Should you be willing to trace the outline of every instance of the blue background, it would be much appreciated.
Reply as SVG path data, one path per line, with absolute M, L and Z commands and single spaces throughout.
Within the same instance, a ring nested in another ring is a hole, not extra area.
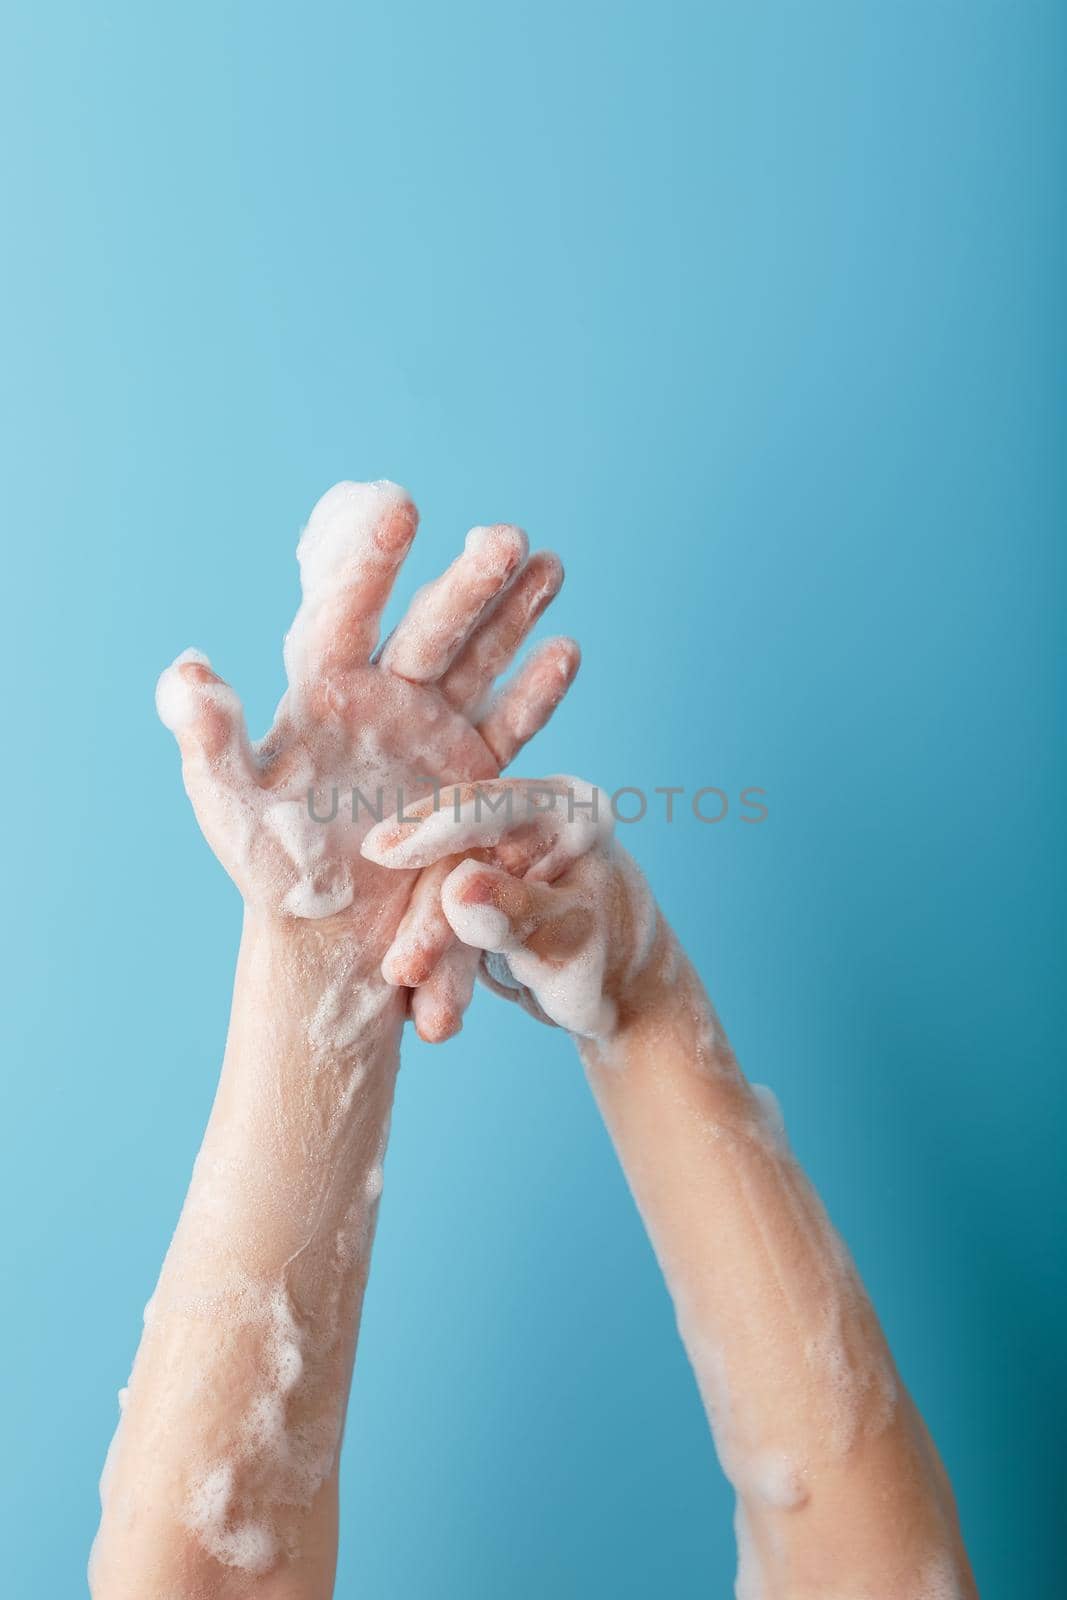
M 764 827 L 644 824 L 627 835 L 699 963 L 748 1071 L 780 1092 L 794 1142 L 854 1251 L 953 1478 L 984 1595 L 1050 1596 L 1060 1588 L 1056 1459 L 1063 1422 L 1062 1130 L 1063 752 L 1052 726 L 1061 694 L 1064 371 L 1064 7 L 1030 0 L 811 0 L 805 4 L 274 4 L 16 4 L 4 21 L 0 97 L 4 157 L 2 516 L 6 547 L 6 1041 L 5 1275 L 14 1299 L 4 1325 L 6 1594 L 78 1594 L 96 1514 L 96 1480 L 147 1299 L 187 1182 L 223 1044 L 240 906 L 188 815 L 172 744 L 151 709 L 157 670 L 189 642 L 210 650 L 262 729 L 282 686 L 279 640 L 296 601 L 295 533 L 319 492 L 340 477 L 392 476 L 412 488 L 425 518 L 407 587 L 437 570 L 471 522 L 513 518 L 562 552 L 570 575 L 551 628 L 581 634 L 587 660 L 572 698 L 521 769 L 578 771 L 604 784 L 763 785 L 772 813 Z M 408 1046 L 346 1446 L 339 1596 L 721 1596 L 733 1582 L 731 1510 L 652 1258 L 567 1043 L 482 995 L 461 1039 L 439 1050 Z

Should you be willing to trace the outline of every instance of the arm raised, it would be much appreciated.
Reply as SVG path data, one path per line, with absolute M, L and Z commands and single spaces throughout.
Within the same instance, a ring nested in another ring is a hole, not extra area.
M 414 821 L 385 821 L 364 840 L 364 853 L 375 862 L 431 872 L 441 857 L 451 864 L 439 887 L 440 916 L 456 936 L 482 953 L 482 977 L 537 1017 L 570 1030 L 664 1273 L 723 1466 L 737 1493 L 738 1596 L 746 1600 L 958 1600 L 975 1594 L 950 1487 L 932 1442 L 895 1368 L 881 1328 L 849 1255 L 791 1152 L 774 1095 L 746 1081 L 697 975 L 658 909 L 637 866 L 611 839 L 609 801 L 587 784 L 557 777 L 534 785 L 512 780 L 458 787 L 415 809 Z M 419 944 L 417 929 L 403 928 L 384 970 L 403 972 L 404 949 Z

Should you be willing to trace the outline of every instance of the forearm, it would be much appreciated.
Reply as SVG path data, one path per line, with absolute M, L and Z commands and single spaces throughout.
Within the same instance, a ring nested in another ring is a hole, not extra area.
M 938 1575 L 959 1585 L 944 1593 L 973 1594 L 947 1481 L 914 1406 L 899 1381 L 877 1319 L 845 1249 L 788 1148 L 770 1098 L 750 1087 L 738 1068 L 700 983 L 664 928 L 652 971 L 610 1042 L 581 1044 L 587 1072 L 664 1271 L 724 1467 L 738 1491 L 742 1574 L 738 1592 L 792 1598 L 825 1595 L 832 1583 L 851 1592 L 911 1600 L 939 1594 Z
M 402 1002 L 352 946 L 307 925 L 258 924 L 249 918 L 244 931 L 225 1061 L 212 1114 L 180 1221 L 152 1301 L 102 1488 L 103 1516 L 91 1574 L 96 1600 L 199 1596 L 316 1597 L 330 1594 L 334 1563 L 337 1459 L 377 1205 L 397 1064 Z

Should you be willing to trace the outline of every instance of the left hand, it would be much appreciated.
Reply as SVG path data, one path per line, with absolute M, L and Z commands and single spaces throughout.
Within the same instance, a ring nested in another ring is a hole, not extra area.
M 250 743 L 238 697 L 197 652 L 188 652 L 162 675 L 156 697 L 161 717 L 179 738 L 186 787 L 203 832 L 255 915 L 282 926 L 311 920 L 324 933 L 358 945 L 361 965 L 374 974 L 393 937 L 415 882 L 415 874 L 390 874 L 360 856 L 379 789 L 386 809 L 424 793 L 432 780 L 494 777 L 551 715 L 578 671 L 579 651 L 573 640 L 557 639 L 541 645 L 494 700 L 488 692 L 563 581 L 561 563 L 548 551 L 528 557 L 525 534 L 508 524 L 471 530 L 463 552 L 442 575 L 419 592 L 385 646 L 375 651 L 380 616 L 417 528 L 417 512 L 409 497 L 395 485 L 340 483 L 315 506 L 298 548 L 303 598 L 284 647 L 289 686 L 266 738 Z M 439 950 L 433 969 L 421 973 L 412 1013 L 421 1034 L 439 1039 L 457 1028 L 473 981 L 473 958 L 457 948 Z M 352 794 L 366 797 L 353 816 Z

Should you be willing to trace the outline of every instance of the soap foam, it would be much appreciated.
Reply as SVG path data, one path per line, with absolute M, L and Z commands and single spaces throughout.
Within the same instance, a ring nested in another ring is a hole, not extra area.
M 606 990 L 609 962 L 615 958 L 619 929 L 611 925 L 617 908 L 616 885 L 628 907 L 630 935 L 621 971 L 624 981 L 641 972 L 656 944 L 659 918 L 642 876 L 624 851 L 610 849 L 614 820 L 608 795 L 583 780 L 558 774 L 535 785 L 515 782 L 467 786 L 444 792 L 405 817 L 391 819 L 368 832 L 361 850 L 367 859 L 393 867 L 423 867 L 472 850 L 498 850 L 498 861 L 520 858 L 531 863 L 522 875 L 528 883 L 553 885 L 545 916 L 563 930 L 569 918 L 578 940 L 560 956 L 537 954 L 528 931 L 514 929 L 498 905 L 464 898 L 468 882 L 483 869 L 476 859 L 460 863 L 444 882 L 440 902 L 453 929 L 463 943 L 497 958 L 506 955 L 506 967 L 498 960 L 486 966 L 503 988 L 516 988 L 531 999 L 529 1009 L 582 1038 L 602 1038 L 614 1031 L 618 1009 Z
M 192 685 L 180 669 L 187 664 L 196 664 L 210 669 L 210 660 L 203 652 L 191 647 L 178 655 L 168 668 L 161 674 L 156 686 L 155 701 L 157 712 L 165 727 L 176 733 L 191 723 L 198 714 L 205 685 Z
M 207 1552 L 224 1565 L 258 1575 L 270 1570 L 284 1550 L 276 1514 L 287 1508 L 308 1506 L 335 1464 L 340 1426 L 302 1423 L 298 1429 L 289 1425 L 288 1408 L 304 1377 L 306 1335 L 299 1326 L 290 1298 L 281 1284 L 246 1282 L 230 1293 L 229 1321 L 219 1321 L 257 1348 L 258 1383 L 235 1426 L 229 1452 L 192 1470 L 182 1519 Z
M 278 1540 L 265 1524 L 251 1521 L 233 1522 L 234 1468 L 224 1463 L 212 1469 L 194 1482 L 188 1500 L 186 1519 L 190 1528 L 199 1535 L 206 1550 L 221 1564 L 254 1574 L 269 1572 L 279 1553 Z
M 802 1475 L 795 1464 L 783 1450 L 771 1449 L 756 1455 L 750 1464 L 748 1472 L 752 1493 L 768 1507 L 783 1510 L 796 1510 L 807 1504 L 808 1494 Z
M 396 565 L 396 551 L 380 543 L 375 534 L 410 501 L 404 489 L 386 480 L 367 483 L 341 482 L 323 494 L 313 511 L 297 546 L 303 601 L 284 642 L 283 653 L 289 683 L 297 691 L 308 675 L 309 650 L 328 608 L 336 605 L 341 591 L 355 588 Z M 414 528 L 413 507 L 409 517 Z
M 603 900 L 604 877 L 609 867 L 592 854 L 581 862 L 582 884 L 553 891 L 558 902 L 557 917 L 585 911 L 589 914 L 589 933 L 582 947 L 560 961 L 543 957 L 525 946 L 502 910 L 484 902 L 470 903 L 463 897 L 468 880 L 483 870 L 477 861 L 462 862 L 447 879 L 442 891 L 442 906 L 455 933 L 466 944 L 505 958 L 516 983 L 532 992 L 546 1017 L 576 1035 L 601 1038 L 614 1028 L 615 1006 L 605 993 L 605 972 L 608 955 L 607 929 L 596 913 Z

